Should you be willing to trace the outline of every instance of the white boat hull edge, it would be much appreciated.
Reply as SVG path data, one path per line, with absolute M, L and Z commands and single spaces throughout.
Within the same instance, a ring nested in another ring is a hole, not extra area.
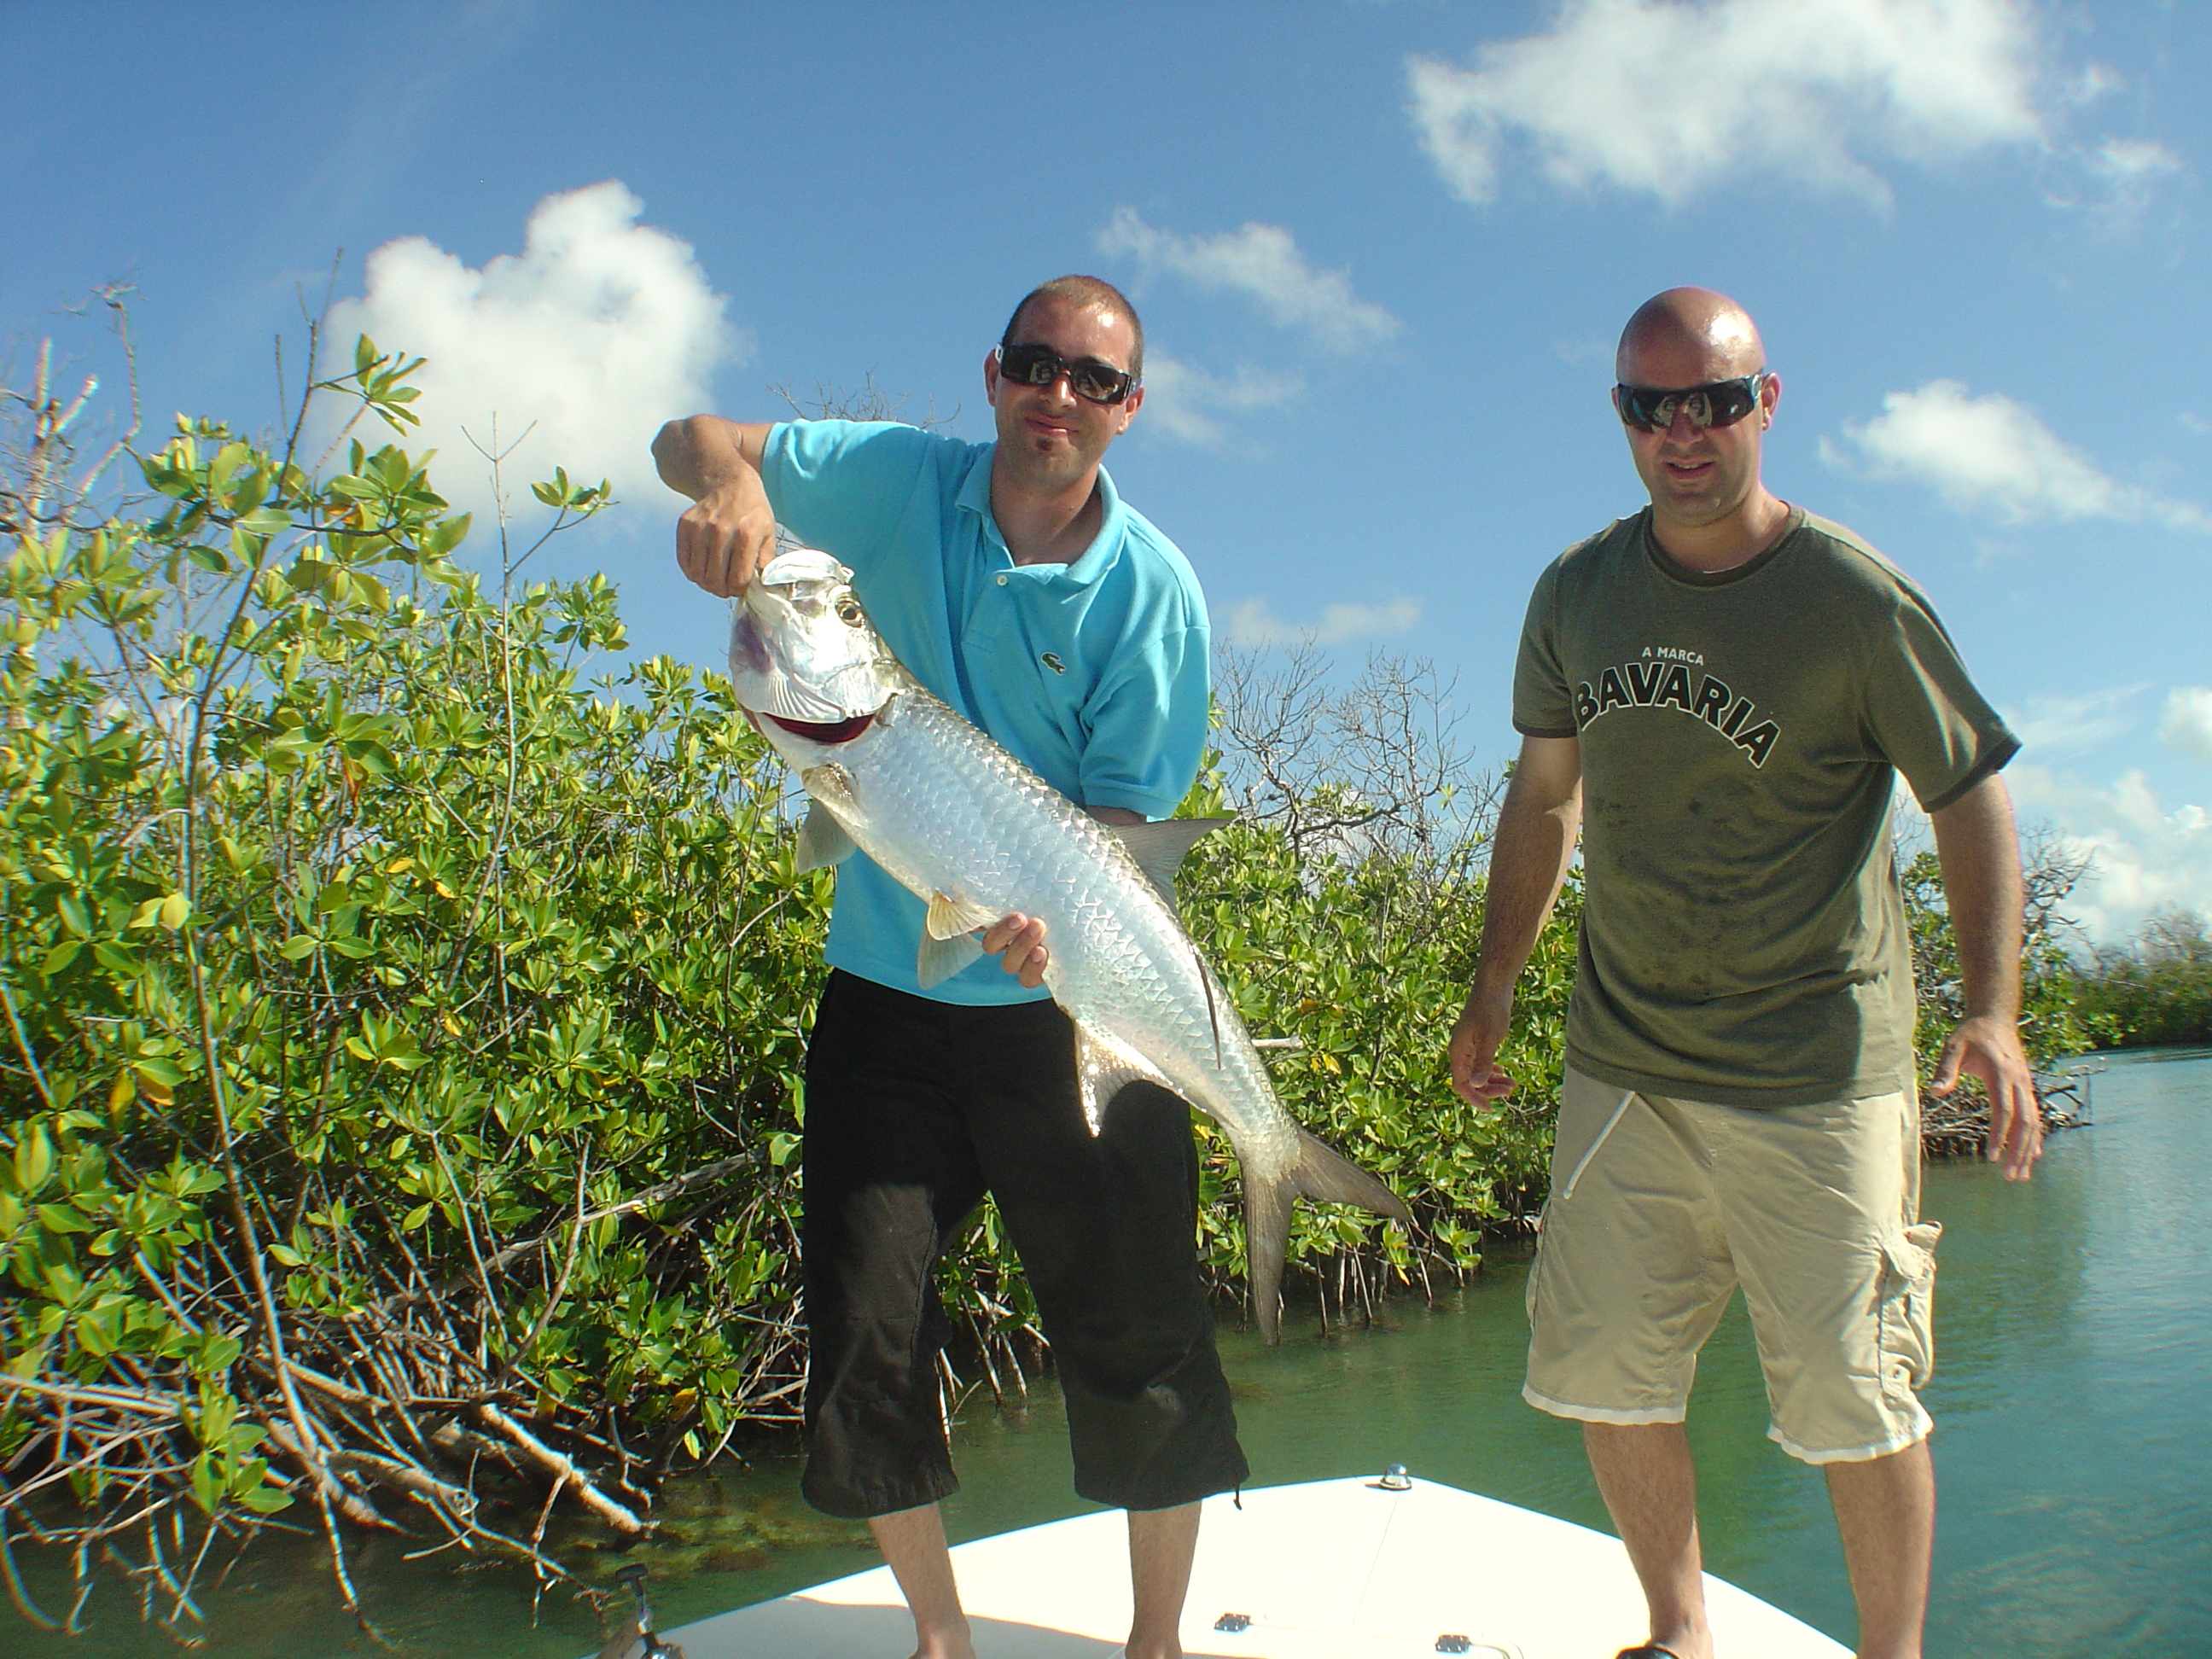
M 1644 1636 L 1644 1604 L 1622 1546 L 1605 1534 L 1437 1483 L 1417 1480 L 1402 1491 L 1351 1478 L 1247 1491 L 1238 1509 L 1227 1496 L 1207 1500 L 1181 1639 L 1192 1659 L 1407 1659 L 1456 1651 L 1477 1659 L 1603 1659 Z M 1125 1525 L 1121 1514 L 1103 1511 L 960 1545 L 951 1553 L 981 1659 L 1107 1659 L 1117 1651 L 1131 1617 Z M 894 1659 L 910 1650 L 911 1626 L 889 1569 L 880 1567 L 665 1632 L 692 1659 Z M 1720 1653 L 1747 1659 L 1849 1659 L 1848 1649 L 1757 1598 L 1708 1574 L 1707 1594 Z

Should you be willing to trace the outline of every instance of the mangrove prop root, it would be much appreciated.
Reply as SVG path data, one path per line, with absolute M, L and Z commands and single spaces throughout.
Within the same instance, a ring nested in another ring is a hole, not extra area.
M 478 1419 L 510 1438 L 535 1462 L 556 1478 L 556 1488 L 565 1486 L 605 1520 L 627 1534 L 636 1535 L 646 1531 L 646 1523 L 629 1510 L 606 1497 L 573 1461 L 544 1443 L 495 1404 L 484 1401 L 476 1407 Z
M 349 1565 L 349 1539 L 367 1530 L 401 1534 L 412 1553 L 449 1548 L 518 1563 L 538 1579 L 599 1600 L 544 1536 L 556 1504 L 569 1504 L 624 1539 L 650 1535 L 652 1501 L 672 1473 L 707 1462 L 736 1423 L 706 1435 L 696 1397 L 640 1419 L 623 1401 L 596 1396 L 566 1404 L 534 1374 L 530 1351 L 501 1352 L 515 1310 L 534 1293 L 558 1297 L 561 1268 L 581 1229 L 624 1222 L 689 1194 L 708 1218 L 732 1212 L 725 1176 L 758 1160 L 751 1154 L 719 1160 L 596 1209 L 574 1206 L 517 1242 L 500 1244 L 487 1226 L 481 1264 L 457 1280 L 403 1250 L 353 1242 L 354 1265 L 369 1274 L 369 1293 L 336 1308 L 291 1292 L 273 1253 L 249 1263 L 248 1248 L 280 1231 L 243 1165 L 238 1201 L 210 1207 L 211 1225 L 193 1259 L 166 1264 L 159 1277 L 167 1302 L 191 1330 L 230 1335 L 242 1346 L 219 1402 L 179 1360 L 118 1351 L 92 1373 L 81 1350 L 67 1370 L 40 1352 L 0 1356 L 0 1584 L 15 1619 L 61 1631 L 75 1618 L 33 1598 L 15 1565 L 22 1549 L 65 1553 L 74 1565 L 78 1608 L 103 1568 L 131 1585 L 142 1614 L 189 1647 L 203 1641 L 201 1597 L 265 1528 L 323 1537 L 339 1593 L 376 1639 Z M 795 1424 L 804 1355 L 796 1300 L 787 1294 L 750 1304 L 737 1417 L 765 1426 Z
M 1920 1103 L 1923 1148 L 1929 1157 L 1972 1157 L 1984 1152 L 1990 1125 L 1990 1101 L 1977 1082 L 1966 1079 L 1954 1093 L 1945 1098 L 1923 1094 Z M 2087 1104 L 2079 1079 L 2039 1075 L 2037 1081 L 2042 1124 L 2045 1136 L 2088 1121 Z

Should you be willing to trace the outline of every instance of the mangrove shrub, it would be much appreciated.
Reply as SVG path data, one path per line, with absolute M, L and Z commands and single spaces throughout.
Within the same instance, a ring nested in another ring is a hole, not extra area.
M 2151 915 L 2127 945 L 2101 948 L 2072 975 L 2073 1010 L 2099 1048 L 2112 1048 L 2162 1044 L 2212 1044 L 2212 937 L 2203 915 L 2170 907 Z
M 803 1365 L 794 1310 L 802 1036 L 817 981 L 830 878 L 795 871 L 787 781 L 714 676 L 659 658 L 595 684 L 588 664 L 624 641 L 608 581 L 522 585 L 503 525 L 477 573 L 453 562 L 469 529 L 404 447 L 349 441 L 325 471 L 299 458 L 301 420 L 268 441 L 194 418 L 133 457 L 142 487 L 100 504 L 70 488 L 66 423 L 45 396 L 21 400 L 22 477 L 9 482 L 0 670 L 0 1556 L 25 1616 L 68 1625 L 76 1614 L 33 1602 L 6 1553 L 27 1540 L 67 1549 L 80 1577 L 103 1559 L 136 1581 L 149 1617 L 189 1625 L 195 1585 L 269 1516 L 319 1529 L 342 1587 L 356 1528 L 397 1528 L 568 1575 L 546 1543 L 556 1500 L 635 1535 L 665 1476 L 706 1460 L 741 1424 L 793 1421 Z M 1438 1044 L 1467 963 L 1474 890 L 1456 890 L 1445 921 L 1407 932 L 1387 859 L 1306 870 L 1266 824 L 1225 836 L 1194 872 L 1193 910 L 1255 1028 L 1305 1042 L 1279 1062 L 1293 1110 L 1400 1183 L 1433 1231 L 1416 1245 L 1338 1212 L 1304 1215 L 1294 1248 L 1320 1279 L 1332 1261 L 1407 1279 L 1472 1267 L 1481 1226 L 1526 1211 L 1544 1133 L 1533 1115 L 1478 1119 L 1445 1088 Z M 945 1267 L 952 1306 L 993 1382 L 1035 1332 L 1028 1301 L 988 1210 Z M 410 365 L 362 341 L 352 371 L 317 388 L 405 435 Z M 1228 1288 L 1243 1267 L 1226 1147 L 1206 1159 L 1208 1270 Z M 535 488 L 557 532 L 602 508 L 606 489 L 558 477 Z

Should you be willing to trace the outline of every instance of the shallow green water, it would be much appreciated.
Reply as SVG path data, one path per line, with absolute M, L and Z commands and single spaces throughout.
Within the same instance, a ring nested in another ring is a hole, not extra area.
M 2093 1081 L 2093 1126 L 2058 1136 L 2032 1185 L 2011 1188 L 1978 1164 L 1939 1164 L 1928 1171 L 1925 1211 L 1946 1224 L 1939 1293 L 1939 1370 L 1929 1394 L 1942 1491 L 1930 1655 L 2149 1659 L 2212 1652 L 2212 1444 L 2203 1408 L 2212 1394 L 2212 1238 L 2203 1221 L 2212 1182 L 2212 1051 L 2118 1057 Z M 1509 1260 L 1445 1309 L 1395 1308 L 1386 1328 L 1291 1337 L 1273 1352 L 1238 1333 L 1223 1338 L 1245 1444 L 1261 1485 L 1371 1471 L 1388 1464 L 1595 1527 L 1607 1526 L 1573 1430 L 1519 1401 L 1523 1263 Z M 1849 1642 L 1851 1607 L 1820 1478 L 1765 1441 L 1764 1402 L 1747 1327 L 1733 1311 L 1707 1351 L 1692 1413 L 1709 1568 Z M 872 1564 L 863 1533 L 812 1516 L 795 1499 L 795 1466 L 773 1461 L 670 1494 L 667 1544 L 648 1547 L 664 1624 L 674 1624 Z M 420 1656 L 574 1656 L 593 1644 L 593 1621 L 556 1595 L 531 1628 L 529 1585 L 510 1571 L 455 1572 L 449 1555 L 412 1564 L 383 1540 L 363 1549 L 356 1571 L 386 1633 Z M 965 1492 L 945 1508 L 957 1539 L 1076 1513 L 1056 1398 L 1044 1387 L 1020 1413 L 971 1407 L 957 1431 Z M 334 1603 L 319 1553 L 265 1551 L 208 1601 L 216 1651 L 240 1656 L 374 1653 Z M 102 1591 L 88 1638 L 71 1642 L 0 1624 L 0 1644 L 20 1655 L 137 1656 L 174 1650 L 118 1595 Z

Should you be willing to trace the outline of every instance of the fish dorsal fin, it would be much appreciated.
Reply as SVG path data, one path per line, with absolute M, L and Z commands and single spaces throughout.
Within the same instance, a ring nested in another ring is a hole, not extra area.
M 924 929 L 931 939 L 945 940 L 988 927 L 1003 918 L 1004 912 L 974 902 L 952 897 L 940 891 L 933 894 L 927 902 Z
M 919 945 L 916 968 L 917 981 L 921 988 L 926 991 L 980 959 L 982 954 L 980 942 L 969 932 L 940 939 L 925 933 Z
M 1155 1065 L 1132 1049 L 1078 1020 L 1074 1024 L 1078 1073 L 1084 1115 L 1093 1135 L 1099 1133 L 1106 1109 L 1122 1088 L 1132 1082 L 1150 1082 L 1165 1089 L 1173 1087 Z
M 1110 833 L 1119 839 L 1173 914 L 1179 914 L 1174 883 L 1177 869 L 1193 846 L 1207 834 L 1235 821 L 1231 817 L 1171 819 L 1109 827 Z
M 855 851 L 855 843 L 836 817 L 820 800 L 813 800 L 799 832 L 797 845 L 797 867 L 801 872 L 840 864 Z

